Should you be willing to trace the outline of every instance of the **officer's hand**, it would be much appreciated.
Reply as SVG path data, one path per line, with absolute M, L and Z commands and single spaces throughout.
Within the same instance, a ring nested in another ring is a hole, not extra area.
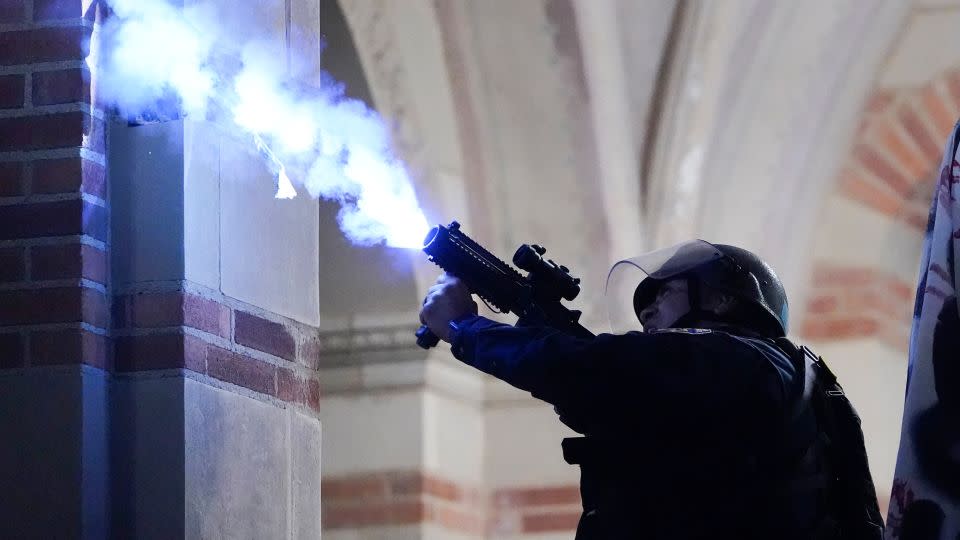
M 430 288 L 424 300 L 420 314 L 421 323 L 429 327 L 431 331 L 441 339 L 448 342 L 450 329 L 448 323 L 452 320 L 468 314 L 476 314 L 478 307 L 471 297 L 470 292 L 464 283 L 459 279 L 444 272 L 438 278 L 436 284 Z

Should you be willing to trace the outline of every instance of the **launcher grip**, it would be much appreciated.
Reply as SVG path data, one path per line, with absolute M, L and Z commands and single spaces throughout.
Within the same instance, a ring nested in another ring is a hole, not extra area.
M 520 321 L 551 326 L 574 335 L 593 337 L 591 333 L 577 323 L 580 313 L 568 309 L 560 304 L 561 299 L 573 300 L 579 292 L 579 279 L 570 277 L 567 268 L 541 258 L 546 249 L 539 246 L 522 246 L 514 256 L 514 263 L 529 274 L 526 278 L 460 230 L 460 224 L 454 221 L 447 227 L 440 225 L 432 229 L 425 238 L 423 250 L 432 261 L 449 274 L 462 280 L 471 293 L 482 299 L 487 306 L 501 313 L 512 313 L 520 317 Z M 438 344 L 438 337 L 423 325 L 416 333 L 417 344 L 425 350 Z
M 460 230 L 460 224 L 454 221 L 447 228 L 441 225 L 432 229 L 425 238 L 423 250 L 429 256 L 429 260 L 441 267 L 444 271 L 461 279 L 470 291 L 501 312 L 516 312 L 531 298 L 531 291 L 521 274 L 488 251 Z M 439 338 L 426 326 L 421 326 L 415 333 L 418 347 L 429 349 L 439 344 Z

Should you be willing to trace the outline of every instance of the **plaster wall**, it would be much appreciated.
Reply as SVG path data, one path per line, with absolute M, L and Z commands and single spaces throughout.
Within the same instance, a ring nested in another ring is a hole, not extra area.
M 560 445 L 563 438 L 578 435 L 560 423 L 552 407 L 527 395 L 520 400 L 508 402 L 493 402 L 488 404 L 485 417 L 485 467 L 487 482 L 491 489 L 499 488 L 577 484 L 579 480 L 579 467 L 568 465 L 563 459 Z
M 484 469 L 485 434 L 484 412 L 479 403 L 471 403 L 435 392 L 428 392 L 424 397 L 424 423 L 423 432 L 425 440 L 423 461 L 425 470 L 435 472 L 443 477 L 465 485 L 475 486 L 483 484 L 487 480 Z
M 401 470 L 418 469 L 423 465 L 424 397 L 418 390 L 377 395 L 366 395 L 329 397 L 324 400 L 320 415 L 325 434 L 323 470 L 325 475 L 333 476 L 382 470 Z
M 820 227 L 815 238 L 815 257 L 834 266 L 860 267 L 865 266 L 881 269 L 911 284 L 917 282 L 922 246 L 922 232 L 904 222 L 892 221 L 887 217 L 846 198 L 832 197 L 825 205 L 823 221 L 832 225 Z
M 895 43 L 877 82 L 880 88 L 902 88 L 922 85 L 938 74 L 950 68 L 955 67 L 960 59 L 960 38 L 954 30 L 960 23 L 960 7 L 954 3 L 914 2 L 914 7 Z

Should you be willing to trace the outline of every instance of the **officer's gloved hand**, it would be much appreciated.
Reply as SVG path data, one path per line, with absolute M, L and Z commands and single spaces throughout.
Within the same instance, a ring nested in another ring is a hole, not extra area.
M 472 298 L 469 290 L 462 280 L 443 272 L 438 278 L 435 284 L 429 289 L 422 306 L 420 313 L 421 323 L 425 325 L 442 340 L 449 342 L 449 335 L 450 331 L 449 322 L 458 318 L 478 312 L 478 306 Z

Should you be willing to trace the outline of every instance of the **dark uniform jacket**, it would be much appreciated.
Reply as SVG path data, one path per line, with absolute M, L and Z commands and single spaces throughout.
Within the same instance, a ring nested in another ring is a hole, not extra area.
M 797 406 L 802 389 L 802 369 L 771 341 L 712 330 L 672 330 L 655 333 L 602 334 L 592 339 L 578 339 L 544 327 L 513 327 L 476 316 L 460 320 L 450 339 L 456 358 L 554 405 L 568 424 L 587 438 L 564 441 L 566 458 L 581 465 L 581 491 L 584 507 L 577 539 L 626 539 L 749 538 L 780 539 L 809 538 L 823 511 L 823 461 L 815 454 L 816 420 L 810 408 Z

